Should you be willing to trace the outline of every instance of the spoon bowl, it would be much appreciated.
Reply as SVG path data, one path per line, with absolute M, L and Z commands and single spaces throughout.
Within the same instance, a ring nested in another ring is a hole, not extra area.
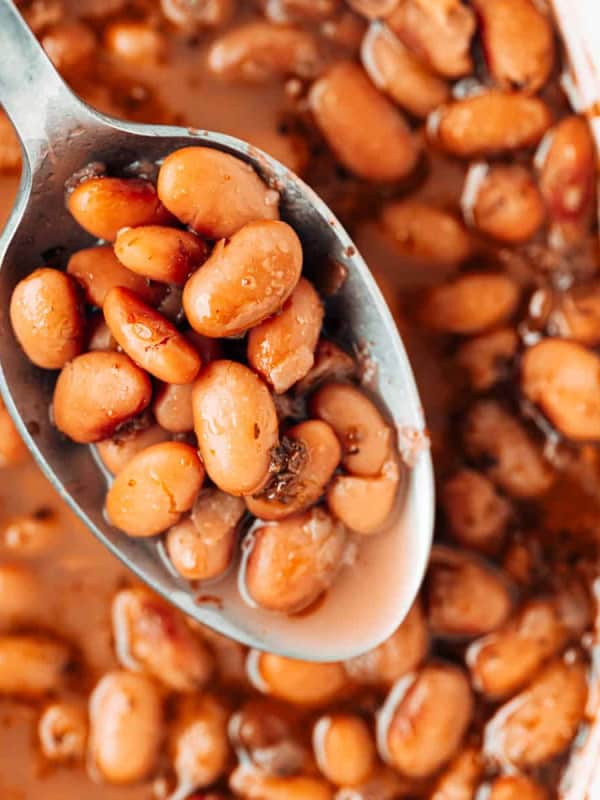
M 392 317 L 364 261 L 334 215 L 307 185 L 272 157 L 237 139 L 210 131 L 128 123 L 106 117 L 81 102 L 65 86 L 10 0 L 0 0 L 0 99 L 19 133 L 23 150 L 23 170 L 17 202 L 0 240 L 0 303 L 5 311 L 0 317 L 0 389 L 22 437 L 55 489 L 100 541 L 151 588 L 199 622 L 252 647 L 306 660 L 329 661 L 347 659 L 377 645 L 393 632 L 408 611 L 420 586 L 431 546 L 434 497 L 432 471 L 421 406 L 410 365 Z M 172 570 L 159 539 L 132 539 L 107 523 L 103 511 L 108 478 L 91 449 L 69 443 L 51 423 L 49 411 L 56 374 L 33 366 L 17 345 L 6 311 L 16 283 L 43 262 L 63 267 L 72 252 L 93 242 L 64 208 L 65 183 L 77 171 L 94 161 L 107 163 L 114 172 L 139 161 L 158 162 L 177 148 L 198 144 L 227 152 L 249 163 L 267 183 L 279 190 L 281 218 L 293 226 L 303 243 L 306 274 L 318 284 L 329 264 L 339 265 L 348 274 L 341 288 L 327 301 L 327 318 L 336 320 L 342 345 L 367 354 L 377 373 L 369 387 L 394 423 L 401 439 L 422 443 L 412 464 L 407 467 L 399 512 L 394 525 L 386 532 L 362 541 L 354 566 L 344 567 L 331 590 L 311 613 L 288 617 L 249 607 L 241 597 L 234 571 L 216 583 L 193 588 Z

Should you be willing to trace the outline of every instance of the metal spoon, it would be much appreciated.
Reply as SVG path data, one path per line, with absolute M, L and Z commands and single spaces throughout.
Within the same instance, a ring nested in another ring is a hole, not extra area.
M 23 149 L 23 171 L 18 200 L 0 240 L 0 304 L 6 312 L 14 285 L 52 253 L 61 257 L 91 242 L 66 211 L 64 202 L 65 180 L 91 161 L 101 161 L 118 168 L 141 159 L 157 161 L 179 147 L 197 144 L 229 152 L 251 164 L 260 175 L 281 190 L 281 216 L 293 226 L 302 240 L 309 277 L 328 259 L 344 265 L 349 273 L 343 286 L 328 304 L 327 312 L 344 321 L 348 347 L 365 347 L 377 369 L 374 389 L 402 435 L 426 439 L 422 409 L 409 362 L 392 317 L 366 265 L 332 213 L 312 190 L 276 160 L 235 138 L 213 132 L 122 122 L 99 114 L 77 99 L 66 87 L 10 0 L 0 0 L 0 100 L 18 131 Z M 248 645 L 291 657 L 324 661 L 346 659 L 377 645 L 397 627 L 411 606 L 423 576 L 431 544 L 434 498 L 431 459 L 425 446 L 407 473 L 400 512 L 391 530 L 362 542 L 355 566 L 346 566 L 320 606 L 305 616 L 287 617 L 248 607 L 240 597 L 234 573 L 214 585 L 193 589 L 169 569 L 159 540 L 132 539 L 109 526 L 102 514 L 107 481 L 90 449 L 69 444 L 51 424 L 48 413 L 55 376 L 30 364 L 16 343 L 6 313 L 0 315 L 0 389 L 19 430 L 44 473 L 61 496 L 101 542 L 150 587 L 198 621 Z

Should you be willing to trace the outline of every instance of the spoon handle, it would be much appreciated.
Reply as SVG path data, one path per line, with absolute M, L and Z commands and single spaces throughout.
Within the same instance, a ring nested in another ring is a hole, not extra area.
M 0 0 L 0 102 L 16 128 L 30 162 L 34 162 L 51 147 L 54 140 L 65 135 L 89 116 L 88 108 L 77 99 L 64 83 L 11 0 Z

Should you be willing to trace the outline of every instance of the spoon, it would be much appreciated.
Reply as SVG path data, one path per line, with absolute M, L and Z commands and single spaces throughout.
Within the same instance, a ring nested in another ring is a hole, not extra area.
M 409 362 L 390 313 L 364 261 L 334 215 L 309 187 L 276 160 L 236 138 L 203 130 L 127 123 L 98 113 L 76 98 L 66 87 L 10 0 L 0 0 L 0 99 L 19 134 L 23 151 L 23 170 L 17 202 L 0 240 L 0 304 L 6 311 L 14 285 L 51 255 L 63 260 L 73 251 L 92 243 L 64 208 L 65 180 L 91 161 L 102 161 L 118 169 L 140 159 L 156 161 L 180 147 L 200 144 L 235 155 L 248 163 L 281 193 L 281 217 L 294 227 L 303 244 L 308 277 L 313 266 L 330 262 L 344 265 L 348 275 L 341 289 L 327 302 L 327 314 L 343 321 L 349 333 L 344 346 L 368 351 L 369 360 L 378 367 L 373 389 L 403 438 L 424 443 L 406 474 L 400 511 L 389 531 L 363 540 L 355 566 L 344 567 L 322 603 L 310 614 L 289 617 L 249 607 L 240 597 L 234 572 L 215 584 L 193 589 L 170 568 L 159 539 L 132 539 L 110 526 L 103 515 L 106 479 L 91 450 L 67 442 L 50 423 L 49 412 L 55 375 L 34 367 L 26 358 L 15 341 L 6 312 L 0 316 L 0 389 L 22 437 L 54 488 L 98 539 L 152 589 L 199 622 L 252 647 L 306 660 L 327 661 L 346 659 L 374 647 L 390 635 L 406 615 L 419 588 L 427 563 L 432 537 L 434 490 L 422 409 Z

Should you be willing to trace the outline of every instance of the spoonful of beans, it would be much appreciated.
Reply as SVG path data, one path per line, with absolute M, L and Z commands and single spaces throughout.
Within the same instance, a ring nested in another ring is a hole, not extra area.
M 393 632 L 409 610 L 423 575 L 431 543 L 433 498 L 432 474 L 421 407 L 406 353 L 389 312 L 366 265 L 331 211 L 302 181 L 274 159 L 237 139 L 209 131 L 127 123 L 103 116 L 82 103 L 65 86 L 10 0 L 0 0 L 0 99 L 20 135 L 24 155 L 20 194 L 0 242 L 0 296 L 8 312 L 0 318 L 0 386 L 22 436 L 49 480 L 96 537 L 150 587 L 198 621 L 251 646 L 293 657 L 323 661 L 345 659 L 376 645 Z

